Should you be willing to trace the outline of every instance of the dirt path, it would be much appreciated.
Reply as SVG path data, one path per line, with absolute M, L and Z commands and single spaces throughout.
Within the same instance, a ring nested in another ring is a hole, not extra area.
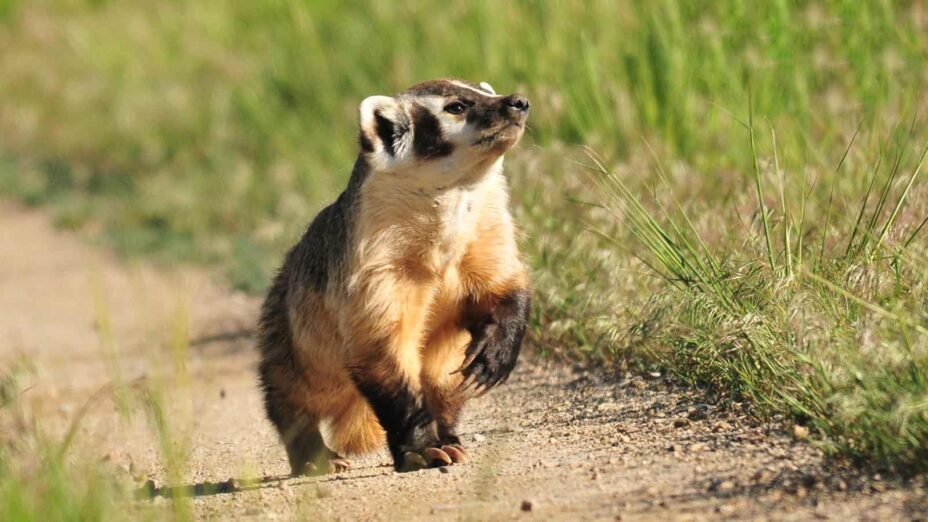
M 124 383 L 143 376 L 168 398 L 168 420 L 187 455 L 177 490 L 168 489 L 159 441 L 144 414 L 119 415 L 113 400 L 94 402 L 80 423 L 74 453 L 103 461 L 141 493 L 150 479 L 155 499 L 139 501 L 136 509 L 168 509 L 172 491 L 184 492 L 196 516 L 218 518 L 314 518 L 347 520 L 470 519 L 705 519 L 728 518 L 889 520 L 925 517 L 928 504 L 924 490 L 848 471 L 827 471 L 818 452 L 772 426 L 754 423 L 736 409 L 722 410 L 659 378 L 606 379 L 597 375 L 525 360 L 508 384 L 469 405 L 462 437 L 473 459 L 470 465 L 405 474 L 393 473 L 384 454 L 359 459 L 349 473 L 319 478 L 286 479 L 285 455 L 262 411 L 253 373 L 254 355 L 248 336 L 225 335 L 251 328 L 258 301 L 222 289 L 200 273 L 171 274 L 143 266 L 127 266 L 65 234 L 54 231 L 48 219 L 40 213 L 0 203 L 0 369 L 28 359 L 36 367 L 26 396 L 36 416 L 53 431 L 62 432 L 93 393 L 112 380 Z

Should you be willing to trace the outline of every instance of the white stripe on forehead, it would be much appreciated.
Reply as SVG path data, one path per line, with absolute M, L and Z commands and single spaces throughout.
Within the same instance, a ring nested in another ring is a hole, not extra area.
M 490 87 L 488 83 L 482 81 L 480 85 L 482 89 L 475 88 L 472 86 L 465 83 L 453 80 L 450 80 L 449 83 L 459 87 L 468 89 L 475 92 L 487 97 L 502 97 L 496 94 L 492 87 Z

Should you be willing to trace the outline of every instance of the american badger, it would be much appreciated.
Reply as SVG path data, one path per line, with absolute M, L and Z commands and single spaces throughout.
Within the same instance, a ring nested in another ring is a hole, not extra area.
M 344 456 L 377 450 L 385 440 L 397 471 L 465 462 L 466 457 L 455 429 L 465 400 L 504 382 L 516 364 L 530 308 L 529 279 L 516 247 L 514 224 L 508 209 L 508 186 L 502 173 L 503 155 L 522 138 L 530 102 L 520 95 L 499 96 L 486 82 L 478 85 L 456 80 L 437 80 L 419 84 L 394 97 L 370 96 L 359 105 L 360 151 L 346 190 L 313 220 L 301 240 L 290 250 L 264 302 L 259 326 L 260 374 L 267 414 L 281 435 L 293 474 L 337 472 L 350 466 Z

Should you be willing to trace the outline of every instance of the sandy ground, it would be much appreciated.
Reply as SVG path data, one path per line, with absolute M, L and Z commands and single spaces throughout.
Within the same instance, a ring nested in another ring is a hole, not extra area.
M 256 359 L 248 332 L 253 325 L 259 301 L 228 291 L 198 272 L 173 273 L 124 263 L 54 228 L 42 213 L 0 203 L 0 370 L 27 363 L 34 367 L 24 396 L 37 420 L 52 433 L 62 433 L 85 408 L 73 449 L 76 458 L 98 459 L 141 497 L 131 509 L 169 513 L 177 493 L 198 518 L 377 520 L 458 519 L 670 520 L 717 519 L 926 519 L 928 497 L 922 487 L 827 464 L 812 445 L 795 439 L 790 426 L 758 423 L 737 407 L 719 408 L 693 392 L 652 376 L 609 376 L 525 359 L 509 383 L 469 405 L 461 436 L 472 458 L 469 464 L 405 474 L 393 473 L 384 453 L 356 459 L 353 471 L 316 478 L 287 478 L 286 456 L 262 410 L 254 372 Z M 158 437 L 142 399 L 125 399 L 129 411 L 120 412 L 106 384 L 132 382 L 135 389 L 153 389 L 162 395 L 173 439 L 167 445 Z M 172 480 L 162 458 L 164 447 L 174 448 L 184 463 Z

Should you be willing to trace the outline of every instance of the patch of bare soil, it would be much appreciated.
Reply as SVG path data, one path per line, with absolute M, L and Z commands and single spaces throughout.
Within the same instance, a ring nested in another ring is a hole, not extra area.
M 172 273 L 145 266 L 128 266 L 52 228 L 44 214 L 0 204 L 0 369 L 29 360 L 35 369 L 25 398 L 36 418 L 53 432 L 62 433 L 96 390 L 113 381 L 128 382 L 138 378 L 163 383 L 173 447 L 186 448 L 180 482 L 167 484 L 162 442 L 142 411 L 121 415 L 112 399 L 91 403 L 81 421 L 73 451 L 80 457 L 100 460 L 141 497 L 133 509 L 167 511 L 178 494 L 199 518 L 228 519 L 316 518 L 337 520 L 494 519 L 858 519 L 879 520 L 924 518 L 928 504 L 924 487 L 827 465 L 819 451 L 779 425 L 758 423 L 736 407 L 718 408 L 691 390 L 676 387 L 661 378 L 611 377 L 525 359 L 509 383 L 469 405 L 461 434 L 471 463 L 404 474 L 393 473 L 385 453 L 356 459 L 352 471 L 315 478 L 288 478 L 284 451 L 263 413 L 254 372 L 255 354 L 247 332 L 253 324 L 259 301 L 225 290 L 197 272 Z M 185 337 L 194 341 L 186 351 L 178 349 Z

